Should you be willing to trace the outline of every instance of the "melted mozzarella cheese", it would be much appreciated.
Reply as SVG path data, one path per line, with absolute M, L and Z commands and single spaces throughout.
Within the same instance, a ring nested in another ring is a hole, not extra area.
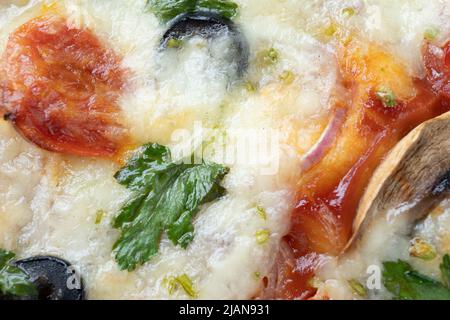
M 324 263 L 318 275 L 321 280 L 318 285 L 319 290 L 316 298 L 345 299 L 361 299 L 348 284 L 348 280 L 357 280 L 365 286 L 372 283 L 370 277 L 375 274 L 373 270 L 380 270 L 378 280 L 381 280 L 382 262 L 402 260 L 411 264 L 415 269 L 437 281 L 441 281 L 441 273 L 439 267 L 442 261 L 442 257 L 449 252 L 450 236 L 450 198 L 442 201 L 439 205 L 422 220 L 417 223 L 409 212 L 415 204 L 406 204 L 398 208 L 390 210 L 385 216 L 377 218 L 358 244 L 357 249 L 350 252 L 339 258 L 331 258 Z M 431 260 L 418 259 L 410 255 L 411 241 L 416 237 L 433 246 L 436 251 L 436 257 Z M 391 295 L 380 283 L 379 287 L 367 290 L 368 297 L 374 299 L 390 299 Z
M 189 298 L 182 290 L 169 294 L 165 281 L 167 277 L 188 274 L 201 298 L 220 299 L 245 299 L 257 295 L 263 284 L 254 276 L 256 272 L 264 276 L 270 272 L 280 239 L 286 233 L 302 156 L 319 138 L 334 97 L 338 73 L 332 45 L 320 40 L 316 33 L 327 19 L 335 19 L 348 28 L 353 28 L 359 36 L 396 52 L 412 70 L 420 70 L 420 45 L 429 20 L 446 31 L 448 8 L 446 1 L 380 1 L 320 1 L 276 0 L 237 0 L 241 11 L 236 21 L 250 46 L 250 65 L 247 77 L 256 84 L 257 91 L 248 91 L 240 81 L 230 84 L 228 76 L 232 71 L 226 60 L 227 38 L 219 39 L 210 47 L 203 39 L 193 38 L 181 51 L 160 52 L 159 43 L 165 28 L 152 14 L 145 11 L 145 0 L 68 0 L 56 1 L 33 0 L 29 1 L 10 1 L 0 4 L 0 54 L 4 49 L 10 32 L 26 21 L 41 14 L 55 12 L 66 16 L 72 25 L 88 27 L 106 44 L 123 56 L 123 66 L 130 71 L 130 84 L 119 102 L 132 137 L 137 144 L 156 142 L 167 145 L 179 156 L 187 154 L 207 141 L 209 159 L 228 165 L 231 170 L 224 182 L 227 192 L 225 197 L 203 207 L 194 222 L 195 239 L 186 250 L 176 247 L 164 236 L 162 240 L 159 255 L 134 272 L 120 271 L 110 250 L 119 233 L 111 227 L 111 221 L 129 195 L 128 191 L 115 182 L 113 176 L 120 167 L 107 161 L 70 157 L 42 151 L 22 139 L 7 122 L 0 122 L 0 247 L 13 250 L 22 258 L 42 254 L 59 256 L 73 263 L 84 276 L 89 299 L 152 299 Z M 239 142 L 241 128 L 257 134 L 252 142 L 257 151 L 257 159 L 238 159 L 221 155 L 224 145 L 236 154 L 247 154 L 249 147 Z M 257 68 L 257 53 L 274 47 L 280 53 L 279 62 L 271 68 Z M 193 132 L 197 124 L 216 129 L 198 141 L 190 135 L 187 139 L 176 139 L 178 133 Z M 256 243 L 255 232 L 267 229 L 270 233 L 269 241 L 263 245 Z M 350 6 L 357 8 L 357 15 L 343 22 L 340 11 Z M 294 73 L 294 82 L 287 84 L 279 79 L 284 70 Z M 258 215 L 257 206 L 263 207 L 267 213 L 267 220 Z M 95 225 L 98 210 L 105 211 L 103 220 Z

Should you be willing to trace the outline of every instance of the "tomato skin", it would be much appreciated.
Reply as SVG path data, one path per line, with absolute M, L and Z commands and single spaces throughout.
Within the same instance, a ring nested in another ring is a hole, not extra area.
M 419 124 L 446 112 L 450 111 L 450 40 L 441 49 L 426 43 L 423 51 L 426 74 L 425 79 L 413 79 L 411 83 L 415 93 L 411 98 L 397 101 L 395 108 L 387 108 L 377 97 L 375 92 L 377 83 L 354 82 L 351 78 L 356 75 L 343 75 L 348 84 L 347 89 L 351 92 L 362 92 L 360 96 L 355 96 L 348 108 L 349 117 L 337 140 L 335 147 L 317 166 L 304 174 L 299 184 L 296 206 L 292 213 L 290 232 L 282 240 L 289 245 L 291 259 L 277 272 L 289 276 L 282 279 L 286 283 L 276 285 L 280 289 L 274 298 L 285 299 L 297 298 L 302 299 L 309 298 L 315 293 L 308 281 L 320 265 L 320 254 L 339 256 L 352 234 L 352 226 L 359 202 L 373 173 L 384 157 L 395 144 Z M 372 77 L 363 75 L 364 82 Z M 277 268 L 280 269 L 281 261 L 277 261 Z M 317 259 L 310 259 L 311 255 Z M 363 66 L 368 66 L 364 61 Z
M 1 86 L 0 108 L 4 109 L 8 119 L 25 138 L 42 148 L 50 151 L 79 156 L 112 157 L 120 151 L 127 139 L 127 131 L 120 122 L 120 109 L 116 102 L 125 85 L 125 71 L 120 68 L 120 60 L 111 50 L 105 49 L 97 38 L 88 30 L 69 26 L 64 19 L 56 16 L 43 16 L 27 22 L 11 34 L 7 45 L 2 72 L 4 80 Z

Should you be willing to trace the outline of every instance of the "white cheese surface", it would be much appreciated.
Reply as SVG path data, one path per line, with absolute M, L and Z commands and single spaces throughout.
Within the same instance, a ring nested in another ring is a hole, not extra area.
M 425 218 L 419 221 L 415 221 L 410 211 L 415 209 L 413 204 L 406 204 L 398 208 L 390 210 L 376 219 L 365 232 L 363 236 L 355 248 L 338 259 L 330 258 L 322 267 L 318 275 L 319 290 L 316 298 L 343 299 L 361 299 L 362 297 L 352 290 L 349 281 L 356 280 L 366 287 L 367 298 L 376 299 L 391 299 L 391 295 L 382 284 L 381 273 L 383 269 L 383 262 L 403 260 L 407 262 L 419 272 L 438 281 L 442 281 L 439 267 L 445 254 L 450 254 L 450 199 L 445 199 L 433 210 L 424 214 Z M 436 254 L 433 259 L 422 259 L 410 254 L 410 250 L 413 245 L 415 239 L 419 239 L 429 245 Z M 380 282 L 377 287 L 373 287 L 374 281 Z

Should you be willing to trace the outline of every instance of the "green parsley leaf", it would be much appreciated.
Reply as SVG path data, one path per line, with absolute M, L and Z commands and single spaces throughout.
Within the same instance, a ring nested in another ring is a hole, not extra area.
M 383 263 L 384 268 L 383 275 L 383 283 L 387 290 L 393 294 L 395 299 L 406 300 L 450 300 L 450 291 L 440 283 L 416 271 L 406 262 L 400 260 L 396 262 L 387 262 Z
M 200 11 L 209 11 L 220 15 L 231 20 L 236 14 L 238 5 L 232 1 L 226 0 L 147 0 L 147 6 L 151 12 L 155 14 L 159 19 L 166 22 L 184 13 L 192 13 Z
M 194 231 L 192 220 L 198 212 L 201 205 L 214 200 L 223 195 L 226 190 L 219 184 L 230 169 L 216 163 L 186 164 L 172 161 L 169 149 L 157 144 L 146 144 L 131 159 L 115 176 L 118 182 L 133 191 L 133 195 L 129 201 L 123 205 L 118 215 L 114 220 L 114 227 L 121 230 L 121 235 L 113 248 L 116 259 L 121 269 L 132 271 L 158 253 L 160 239 L 163 232 L 167 232 L 168 238 L 176 245 L 186 248 L 193 239 Z
M 443 282 L 444 280 L 444 284 L 449 290 L 450 288 L 450 257 L 447 253 L 443 258 L 443 262 L 441 263 L 440 268 L 442 276 Z
M 204 10 L 214 12 L 226 18 L 231 19 L 236 16 L 238 5 L 232 1 L 226 0 L 197 0 L 196 10 L 199 11 Z
M 19 268 L 13 265 L 12 262 L 15 257 L 14 253 L 1 249 L 0 250 L 0 293 L 7 296 L 16 296 L 20 297 L 29 296 L 33 297 L 37 295 L 37 289 L 34 283 L 29 280 L 29 276 L 23 271 Z
M 160 20 L 164 21 L 168 21 L 176 17 L 181 14 L 186 13 L 190 13 L 194 12 L 197 0 L 147 0 L 147 6 L 151 12 L 155 14 Z

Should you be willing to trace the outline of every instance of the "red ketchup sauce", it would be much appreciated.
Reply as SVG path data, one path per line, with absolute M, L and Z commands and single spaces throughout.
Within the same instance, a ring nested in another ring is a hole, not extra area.
M 5 54 L 1 62 L 0 75 L 0 110 L 4 112 L 5 119 L 11 121 L 19 132 L 29 141 L 46 150 L 72 155 L 102 157 L 113 157 L 119 152 L 127 139 L 127 133 L 120 121 L 120 110 L 116 102 L 125 85 L 125 73 L 120 66 L 121 59 L 111 50 L 105 48 L 91 31 L 70 26 L 63 18 L 51 15 L 34 19 L 21 26 L 10 35 Z
M 282 248 L 289 248 L 290 252 L 279 255 L 276 265 L 277 283 L 273 298 L 282 299 L 308 299 L 317 291 L 308 284 L 320 262 L 320 254 L 338 255 L 344 248 L 352 233 L 352 225 L 360 199 L 374 171 L 388 151 L 403 137 L 419 124 L 450 110 L 450 40 L 441 49 L 428 43 L 424 44 L 423 57 L 426 74 L 425 79 L 413 79 L 416 94 L 412 98 L 402 101 L 398 99 L 396 107 L 386 107 L 377 95 L 374 88 L 368 91 L 364 100 L 354 100 L 349 103 L 348 110 L 349 115 L 337 139 L 335 148 L 322 161 L 305 173 L 299 184 L 296 206 L 292 213 L 290 232 L 283 239 Z M 353 93 L 359 85 L 352 80 L 353 73 L 343 73 L 346 89 Z

